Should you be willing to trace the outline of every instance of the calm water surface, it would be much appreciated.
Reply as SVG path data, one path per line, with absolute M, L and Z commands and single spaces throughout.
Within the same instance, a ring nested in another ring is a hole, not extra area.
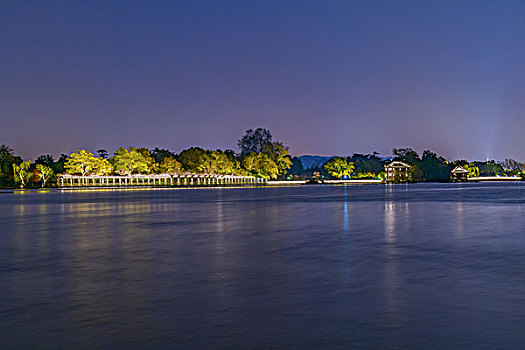
M 278 348 L 317 349 L 324 348 L 517 349 L 525 347 L 525 185 L 514 184 L 427 184 L 380 186 L 321 186 L 282 188 L 209 189 L 65 193 L 0 194 L 0 345 L 2 349 L 91 349 L 174 348 L 189 349 L 240 348 L 259 349 Z

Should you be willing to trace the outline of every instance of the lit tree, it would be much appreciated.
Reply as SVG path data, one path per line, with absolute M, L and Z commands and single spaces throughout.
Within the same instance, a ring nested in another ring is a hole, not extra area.
M 289 156 L 289 152 L 288 147 L 286 147 L 280 142 L 269 142 L 262 146 L 261 152 L 269 156 L 274 162 L 277 166 L 279 170 L 279 174 L 285 173 L 291 167 L 292 163 L 291 157 Z
M 92 173 L 96 171 L 97 167 L 100 165 L 99 158 L 97 158 L 91 153 L 85 150 L 77 150 L 76 152 L 71 154 L 65 163 L 64 167 L 67 173 L 72 174 L 79 174 L 85 176 Z
M 146 170 L 146 172 L 153 173 L 156 168 L 158 168 L 159 164 L 157 164 L 154 157 L 153 156 L 151 151 L 145 147 L 141 147 L 136 150 L 143 156 L 143 157 L 146 163 L 148 170 Z
M 31 162 L 30 161 L 26 161 L 19 164 L 21 165 L 13 164 L 14 179 L 16 183 L 20 183 L 21 187 L 22 188 L 26 187 L 28 182 L 30 181 L 33 176 L 34 175 L 32 171 L 30 171 Z
M 113 165 L 105 158 L 97 158 L 96 157 L 97 161 L 93 170 L 93 173 L 97 174 L 102 176 L 111 174 L 113 171 Z
M 344 176 L 349 176 L 353 173 L 354 169 L 354 162 L 349 162 L 344 158 L 340 157 L 336 157 L 329 160 L 324 166 L 324 167 L 329 174 L 337 178 L 341 178 Z
M 244 157 L 242 163 L 243 167 L 254 176 L 270 179 L 275 179 L 279 174 L 279 168 L 271 158 L 267 155 L 263 153 L 251 153 Z
M 42 182 L 42 187 L 45 187 L 46 183 L 54 176 L 54 172 L 52 168 L 48 166 L 40 164 L 36 164 L 36 168 L 38 172 L 38 175 L 37 175 Z
M 115 153 L 111 160 L 116 172 L 125 175 L 130 175 L 134 173 L 146 173 L 150 170 L 148 166 L 148 162 L 140 152 L 134 147 L 132 147 L 128 150 L 121 146 Z
M 468 163 L 470 164 L 466 164 L 462 167 L 467 170 L 468 170 L 468 172 L 467 177 L 471 178 L 472 177 L 479 177 L 480 175 L 480 169 L 473 163 Z
M 212 161 L 213 172 L 219 174 L 234 174 L 236 171 L 236 163 L 231 159 L 225 153 L 220 150 L 210 152 L 210 157 Z
M 171 156 L 165 156 L 162 160 L 159 165 L 159 169 L 161 173 L 172 174 L 176 174 L 181 172 L 182 168 L 182 167 L 181 163 Z
M 189 172 L 200 173 L 209 173 L 213 171 L 213 162 L 209 151 L 203 149 L 198 147 L 192 147 L 182 151 L 178 156 L 178 159 L 182 165 L 184 169 Z

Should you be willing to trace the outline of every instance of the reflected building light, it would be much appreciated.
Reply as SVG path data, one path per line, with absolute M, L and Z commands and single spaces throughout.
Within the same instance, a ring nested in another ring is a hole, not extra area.
M 403 311 L 400 302 L 400 286 L 402 277 L 400 273 L 399 264 L 397 253 L 398 248 L 396 243 L 397 241 L 396 222 L 399 211 L 397 207 L 396 208 L 397 203 L 390 201 L 385 201 L 384 216 L 384 221 L 385 241 L 387 241 L 385 254 L 386 256 L 384 276 L 384 289 L 387 313 L 390 322 L 395 326 L 399 326 L 404 322 L 403 317 Z M 404 210 L 408 211 L 408 207 L 406 205 Z
M 385 238 L 388 243 L 392 243 L 396 241 L 396 231 L 395 233 L 396 225 L 396 212 L 395 203 L 390 201 L 385 201 L 384 218 L 384 226 Z
M 37 207 L 39 207 L 39 214 L 41 215 L 45 215 L 47 213 L 48 209 L 48 204 L 41 204 Z
M 457 228 L 457 232 L 459 236 L 463 236 L 464 232 L 464 211 L 463 202 L 458 202 L 456 205 Z
M 24 204 L 14 205 L 15 211 L 17 211 L 21 214 L 24 214 L 26 210 L 26 208 Z

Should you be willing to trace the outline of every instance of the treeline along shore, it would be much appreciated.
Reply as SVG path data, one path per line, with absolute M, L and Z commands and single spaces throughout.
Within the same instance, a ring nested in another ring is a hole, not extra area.
M 270 131 L 264 128 L 248 129 L 237 142 L 239 153 L 232 150 L 209 150 L 196 147 L 191 147 L 176 153 L 166 149 L 156 148 L 151 150 L 145 147 L 120 147 L 111 157 L 105 149 L 100 149 L 93 153 L 83 149 L 79 149 L 69 155 L 63 154 L 57 159 L 50 155 L 41 155 L 35 161 L 24 160 L 7 145 L 0 146 L 0 188 L 17 188 L 57 187 L 57 179 L 64 175 L 93 176 L 130 176 L 161 174 L 177 176 L 202 174 L 247 177 L 269 180 L 348 179 L 367 179 L 388 180 L 388 174 L 384 168 L 397 161 L 407 165 L 406 176 L 399 180 L 405 182 L 442 182 L 451 181 L 451 172 L 458 167 L 465 171 L 465 177 L 469 178 L 496 176 L 523 176 L 524 164 L 509 158 L 499 162 L 492 160 L 484 162 L 460 160 L 450 161 L 427 149 L 420 155 L 411 148 L 394 148 L 392 156 L 382 157 L 377 153 L 330 157 L 310 156 L 291 157 L 289 153 L 289 148 L 279 141 L 274 141 Z

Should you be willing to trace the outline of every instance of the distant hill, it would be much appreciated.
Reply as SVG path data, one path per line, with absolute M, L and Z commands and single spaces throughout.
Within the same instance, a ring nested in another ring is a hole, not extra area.
M 320 167 L 333 157 L 324 156 L 310 155 L 304 155 L 298 157 L 302 164 L 304 170 L 317 167 Z

